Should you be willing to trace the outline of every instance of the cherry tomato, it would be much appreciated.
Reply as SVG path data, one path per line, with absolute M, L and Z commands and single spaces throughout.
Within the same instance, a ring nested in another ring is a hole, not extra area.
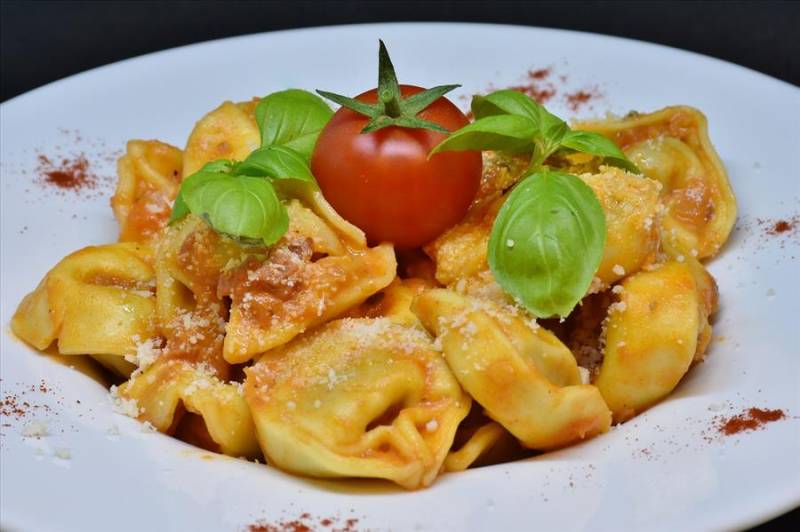
M 311 167 L 325 197 L 343 217 L 363 230 L 371 243 L 392 242 L 397 249 L 410 249 L 426 244 L 463 218 L 477 191 L 481 179 L 482 161 L 480 152 L 443 152 L 428 158 L 429 152 L 447 136 L 434 130 L 392 126 L 370 133 L 360 133 L 370 119 L 349 109 L 339 108 L 321 133 L 312 156 Z M 446 98 L 441 97 L 418 114 L 419 118 L 433 122 L 453 132 L 469 123 L 467 117 Z M 355 97 L 360 101 L 374 104 L 377 100 L 377 91 L 373 89 Z M 402 97 L 423 91 L 419 86 L 400 85 Z

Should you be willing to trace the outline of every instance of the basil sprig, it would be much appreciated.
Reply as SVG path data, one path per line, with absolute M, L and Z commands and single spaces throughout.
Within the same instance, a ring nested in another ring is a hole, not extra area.
M 635 173 L 640 173 L 636 167 L 612 141 L 596 133 L 572 130 L 564 121 L 527 96 L 515 90 L 500 90 L 484 96 L 474 96 L 471 106 L 475 121 L 455 132 L 433 149 L 432 154 L 445 151 L 485 150 L 490 149 L 517 152 L 530 152 L 532 156 L 529 171 L 534 173 L 549 156 L 558 151 L 579 151 L 602 157 L 606 163 L 620 167 Z M 491 136 L 491 145 L 485 142 L 486 136 Z
M 488 262 L 495 279 L 505 291 L 537 317 L 564 316 L 569 314 L 586 293 L 603 256 L 606 233 L 604 212 L 594 192 L 577 176 L 548 170 L 543 164 L 555 152 L 582 152 L 602 157 L 606 163 L 639 173 L 636 167 L 612 141 L 598 134 L 572 130 L 567 123 L 524 94 L 511 90 L 501 90 L 485 96 L 474 96 L 471 107 L 476 120 L 452 134 L 432 150 L 431 154 L 445 151 L 494 150 L 530 154 L 531 158 L 522 180 L 509 195 L 493 224 L 488 247 Z
M 296 88 L 271 94 L 261 100 L 256 109 L 256 119 L 261 132 L 262 145 L 241 162 L 225 160 L 212 161 L 183 181 L 174 205 L 169 223 L 174 223 L 190 213 L 200 216 L 215 230 L 249 244 L 268 246 L 278 241 L 288 229 L 288 214 L 280 198 L 284 190 L 293 191 L 318 187 L 308 163 L 319 133 L 333 114 L 330 108 L 316 95 Z

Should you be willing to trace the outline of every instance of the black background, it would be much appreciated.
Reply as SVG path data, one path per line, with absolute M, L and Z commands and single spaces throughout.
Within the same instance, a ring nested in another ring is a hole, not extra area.
M 20 1 L 0 0 L 0 99 L 5 100 L 49 82 L 94 67 L 146 53 L 201 41 L 242 34 L 302 27 L 352 23 L 400 21 L 450 21 L 506 23 L 572 29 L 629 37 L 683 48 L 737 63 L 800 86 L 800 2 L 500 2 L 408 1 L 275 2 L 227 1 L 121 2 Z M 800 509 L 760 527 L 759 531 L 784 529 L 800 521 Z
M 348 23 L 416 20 L 492 22 L 566 28 L 631 37 L 691 50 L 741 64 L 800 86 L 800 3 L 780 2 L 457 2 L 450 1 L 392 2 L 304 2 L 234 2 L 184 1 L 163 2 L 13 1 L 0 0 L 2 4 L 0 42 L 2 50 L 0 99 L 4 100 L 46 83 L 97 66 L 146 53 L 195 42 L 235 35 L 290 28 Z

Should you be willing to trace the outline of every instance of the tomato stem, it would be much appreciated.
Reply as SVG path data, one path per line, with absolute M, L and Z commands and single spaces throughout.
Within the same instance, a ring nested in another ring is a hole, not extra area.
M 384 110 L 386 115 L 392 118 L 396 118 L 402 115 L 402 112 L 400 104 L 400 99 L 390 90 L 385 90 L 380 92 L 380 99 L 384 106 Z
M 393 65 L 383 41 L 379 39 L 379 68 L 377 93 L 378 103 L 371 104 L 344 96 L 324 91 L 316 91 L 322 96 L 371 119 L 361 132 L 366 134 L 391 126 L 395 127 L 428 129 L 442 133 L 449 134 L 448 130 L 433 122 L 420 118 L 416 115 L 425 109 L 448 92 L 460 86 L 458 85 L 444 85 L 431 88 L 403 98 Z

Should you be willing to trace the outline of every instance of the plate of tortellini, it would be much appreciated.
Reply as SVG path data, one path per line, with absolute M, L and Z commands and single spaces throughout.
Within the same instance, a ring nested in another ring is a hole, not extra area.
M 704 530 L 748 527 L 799 505 L 800 386 L 797 167 L 800 90 L 732 64 L 668 48 L 603 36 L 533 28 L 462 24 L 386 24 L 297 30 L 216 41 L 128 60 L 57 82 L 2 104 L 2 528 L 10 530 Z M 568 62 L 569 82 L 602 88 L 602 97 L 580 110 L 563 98 L 510 89 L 536 63 Z M 35 170 L 37 154 L 57 164 L 64 148 L 84 153 L 93 188 L 65 187 Z M 752 410 L 776 413 L 768 426 L 745 417 Z M 114 155 L 91 152 L 86 139 L 100 140 Z M 64 128 L 81 132 L 66 141 Z

